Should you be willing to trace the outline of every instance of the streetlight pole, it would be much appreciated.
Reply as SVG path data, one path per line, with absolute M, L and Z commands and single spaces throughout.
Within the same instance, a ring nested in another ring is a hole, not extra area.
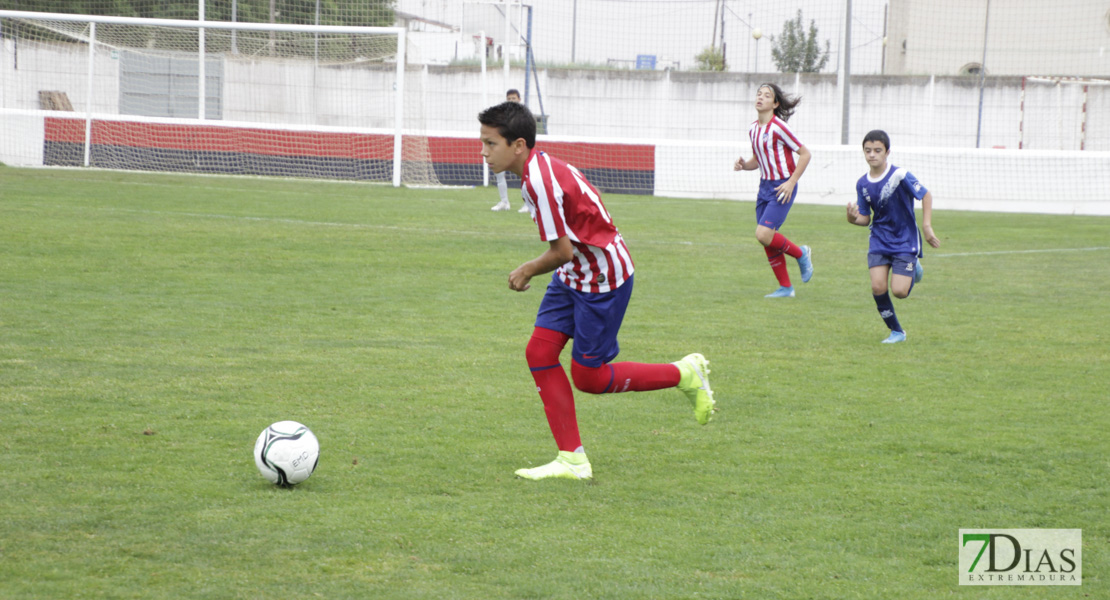
M 986 66 L 987 44 L 987 37 L 989 25 L 989 12 L 990 0 L 987 0 L 986 7 L 984 29 L 984 34 L 982 60 L 979 69 L 980 73 L 979 88 L 978 122 L 977 126 L 976 143 L 976 148 L 980 148 L 980 143 L 982 124 L 983 105 L 984 99 L 984 83 Z
M 758 72 L 758 43 L 762 36 L 761 28 L 754 28 L 751 33 L 753 38 L 755 39 L 755 52 L 754 61 L 755 67 L 752 72 Z

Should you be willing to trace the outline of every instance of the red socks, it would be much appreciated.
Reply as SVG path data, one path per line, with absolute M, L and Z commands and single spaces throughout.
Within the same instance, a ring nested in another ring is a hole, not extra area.
M 802 257 L 803 253 L 800 247 L 792 242 L 780 233 L 777 230 L 771 242 L 767 247 L 767 249 L 779 251 L 784 253 L 796 259 Z
M 582 445 L 578 428 L 572 386 L 559 361 L 560 354 L 570 338 L 562 333 L 536 326 L 526 348 L 526 358 L 542 402 L 549 425 L 559 450 L 572 452 Z M 572 360 L 571 371 L 575 386 L 582 391 L 595 394 L 664 389 L 677 386 L 681 377 L 678 367 L 670 363 L 652 364 L 628 362 L 607 364 L 596 368 L 584 366 Z
M 765 249 L 769 263 L 781 287 L 790 287 L 791 283 L 784 258 L 783 253 L 779 250 L 773 250 L 768 245 Z
M 596 368 L 588 367 L 572 361 L 571 373 L 575 386 L 580 390 L 591 394 L 618 393 L 633 391 L 647 391 L 674 387 L 678 385 L 681 375 L 677 366 L 668 363 L 653 364 L 629 362 L 611 363 Z
M 771 267 L 781 287 L 791 287 L 791 282 L 783 255 L 785 254 L 797 259 L 803 255 L 801 248 L 792 242 L 780 233 L 776 232 L 770 244 L 765 247 L 765 252 Z
M 526 358 L 541 398 L 550 428 L 560 451 L 572 452 L 582 445 L 577 424 L 573 393 L 567 374 L 559 362 L 559 356 L 569 337 L 564 334 L 544 328 L 536 327 L 526 349 Z

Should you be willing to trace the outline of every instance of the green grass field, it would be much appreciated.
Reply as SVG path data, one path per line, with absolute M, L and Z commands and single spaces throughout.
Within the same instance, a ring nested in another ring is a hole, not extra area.
M 866 230 L 846 224 L 842 208 L 799 205 L 783 231 L 814 249 L 816 276 L 790 300 L 763 299 L 776 285 L 753 233 L 752 203 L 609 195 L 605 200 L 637 260 L 636 292 L 621 333 L 622 360 L 668 363 L 696 350 L 711 359 L 719 413 L 702 428 L 677 390 L 577 398 L 579 422 L 596 478 L 591 482 L 517 480 L 512 471 L 552 460 L 556 451 L 523 356 L 545 279 L 526 294 L 508 291 L 507 273 L 545 248 L 525 215 L 489 212 L 496 190 L 400 189 L 360 184 L 0 168 L 0 598 L 568 598 L 1108 598 L 1110 515 L 1110 218 L 937 212 L 933 220 L 943 247 L 926 253 L 926 279 L 895 307 L 910 339 L 892 347 L 871 298 L 866 268 Z M 1081 588 L 958 587 L 959 528 L 1082 528 L 1084 559 Z M 320 466 L 309 481 L 290 490 L 271 486 L 257 473 L 251 455 L 254 439 L 270 423 L 287 418 L 307 423 L 322 441 Z

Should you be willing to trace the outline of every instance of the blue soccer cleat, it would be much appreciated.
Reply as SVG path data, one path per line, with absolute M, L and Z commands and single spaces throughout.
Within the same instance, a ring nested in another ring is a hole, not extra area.
M 885 339 L 882 343 L 887 344 L 892 344 L 902 342 L 906 340 L 906 333 L 903 331 L 891 331 L 889 337 Z
M 775 291 L 765 296 L 767 298 L 771 298 L 794 297 L 795 295 L 794 288 L 791 286 L 781 286 Z
M 801 249 L 803 254 L 798 260 L 799 268 L 800 266 L 801 276 L 803 283 L 808 282 L 811 278 L 813 274 L 813 268 L 811 256 L 812 254 L 810 246 L 802 246 Z
M 919 283 L 923 278 L 923 266 L 919 257 L 915 262 L 913 280 L 914 283 Z

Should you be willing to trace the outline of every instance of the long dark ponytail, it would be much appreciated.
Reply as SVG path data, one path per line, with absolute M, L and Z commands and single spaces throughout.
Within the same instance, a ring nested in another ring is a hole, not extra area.
M 778 102 L 779 106 L 774 109 L 775 116 L 783 121 L 788 121 L 794 112 L 796 107 L 801 101 L 801 96 L 788 96 L 780 87 L 773 83 L 764 83 L 759 87 L 768 87 L 774 94 L 774 101 Z

